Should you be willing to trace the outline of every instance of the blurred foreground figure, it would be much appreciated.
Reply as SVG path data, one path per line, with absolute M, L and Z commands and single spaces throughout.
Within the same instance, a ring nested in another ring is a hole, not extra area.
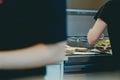
M 45 66 L 49 64 L 52 64 L 57 63 L 63 60 L 65 55 L 64 56 L 64 51 L 66 36 L 66 14 L 65 7 L 66 9 L 66 4 L 65 0 L 0 0 L 0 79 L 3 80 L 9 79 L 8 80 L 16 78 L 34 77 L 35 76 L 45 75 Z

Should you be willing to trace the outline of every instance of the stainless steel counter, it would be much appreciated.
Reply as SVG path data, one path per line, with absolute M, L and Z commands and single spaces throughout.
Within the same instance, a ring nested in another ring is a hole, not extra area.
M 109 71 L 107 72 L 101 72 L 87 73 L 83 73 L 73 74 L 75 73 L 68 74 L 64 74 L 64 80 L 120 80 L 120 71 Z

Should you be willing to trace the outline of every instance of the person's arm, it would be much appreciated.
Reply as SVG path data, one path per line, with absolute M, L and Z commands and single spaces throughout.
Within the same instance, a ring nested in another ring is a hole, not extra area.
M 98 39 L 102 37 L 103 34 L 102 34 L 105 29 L 107 26 L 107 25 L 102 19 L 98 18 L 95 23 L 93 27 L 91 28 L 93 29 L 90 29 L 87 36 L 88 42 L 90 44 L 91 44 L 95 43 Z
M 64 51 L 66 42 L 58 42 L 60 43 L 45 45 L 47 44 L 38 44 L 30 47 L 17 50 L 5 51 L 0 51 L 0 69 L 25 69 L 36 68 L 41 67 L 46 65 L 51 64 L 57 63 L 63 60 L 65 56 L 65 55 Z

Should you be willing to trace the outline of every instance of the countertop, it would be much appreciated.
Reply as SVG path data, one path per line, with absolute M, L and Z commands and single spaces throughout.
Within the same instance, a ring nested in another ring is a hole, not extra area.
M 77 74 L 73 73 L 69 74 L 64 74 L 64 80 L 120 80 L 120 71 L 109 71 L 105 72 L 101 72 L 87 73 L 83 73 L 79 74 L 81 73 L 75 73 Z

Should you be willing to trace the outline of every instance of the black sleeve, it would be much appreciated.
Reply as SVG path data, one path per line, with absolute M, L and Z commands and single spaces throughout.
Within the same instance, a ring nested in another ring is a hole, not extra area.
M 29 0 L 29 3 L 28 0 L 21 0 L 15 1 L 17 2 L 7 0 L 5 4 L 7 4 L 7 6 L 4 6 L 0 8 L 0 20 L 1 25 L 0 36 L 1 36 L 0 43 L 0 50 L 5 50 L 18 49 L 27 47 L 40 43 L 50 44 L 55 43 L 66 40 L 66 0 L 47 0 L 47 3 L 46 0 L 38 0 L 32 1 L 34 0 Z
M 51 0 L 47 2 L 47 7 L 44 7 L 44 8 L 43 12 L 45 13 L 41 13 L 40 11 L 35 14 L 38 14 L 38 16 L 34 16 L 35 18 L 36 20 L 37 18 L 37 22 L 35 21 L 33 21 L 34 25 L 34 29 L 32 29 L 33 33 L 31 34 L 34 39 L 33 41 L 36 41 L 36 43 L 42 42 L 43 43 L 49 44 L 50 43 L 54 43 L 66 40 L 66 1 L 64 0 L 52 0 L 51 2 Z
M 38 3 L 36 3 L 31 7 L 30 8 L 29 15 L 27 15 L 28 17 L 26 22 L 29 27 L 29 28 L 25 30 L 27 31 L 24 31 L 27 36 L 24 36 L 26 37 L 22 39 L 26 39 L 27 37 L 26 45 L 33 45 L 38 43 L 42 43 L 49 44 L 56 43 L 61 41 L 65 41 L 66 39 L 66 1 L 64 0 L 48 0 L 46 4 L 46 1 L 42 0 L 43 1 L 38 1 Z M 29 11 L 25 12 L 28 13 L 28 12 Z M 28 31 L 28 33 L 25 32 Z M 32 8 L 33 7 L 35 8 Z
M 110 15 L 113 15 L 113 11 L 114 7 L 113 6 L 112 1 L 109 1 L 103 5 L 98 11 L 94 18 L 95 18 L 96 21 L 97 18 L 101 18 L 105 23 L 110 24 L 111 22 L 112 16 Z

